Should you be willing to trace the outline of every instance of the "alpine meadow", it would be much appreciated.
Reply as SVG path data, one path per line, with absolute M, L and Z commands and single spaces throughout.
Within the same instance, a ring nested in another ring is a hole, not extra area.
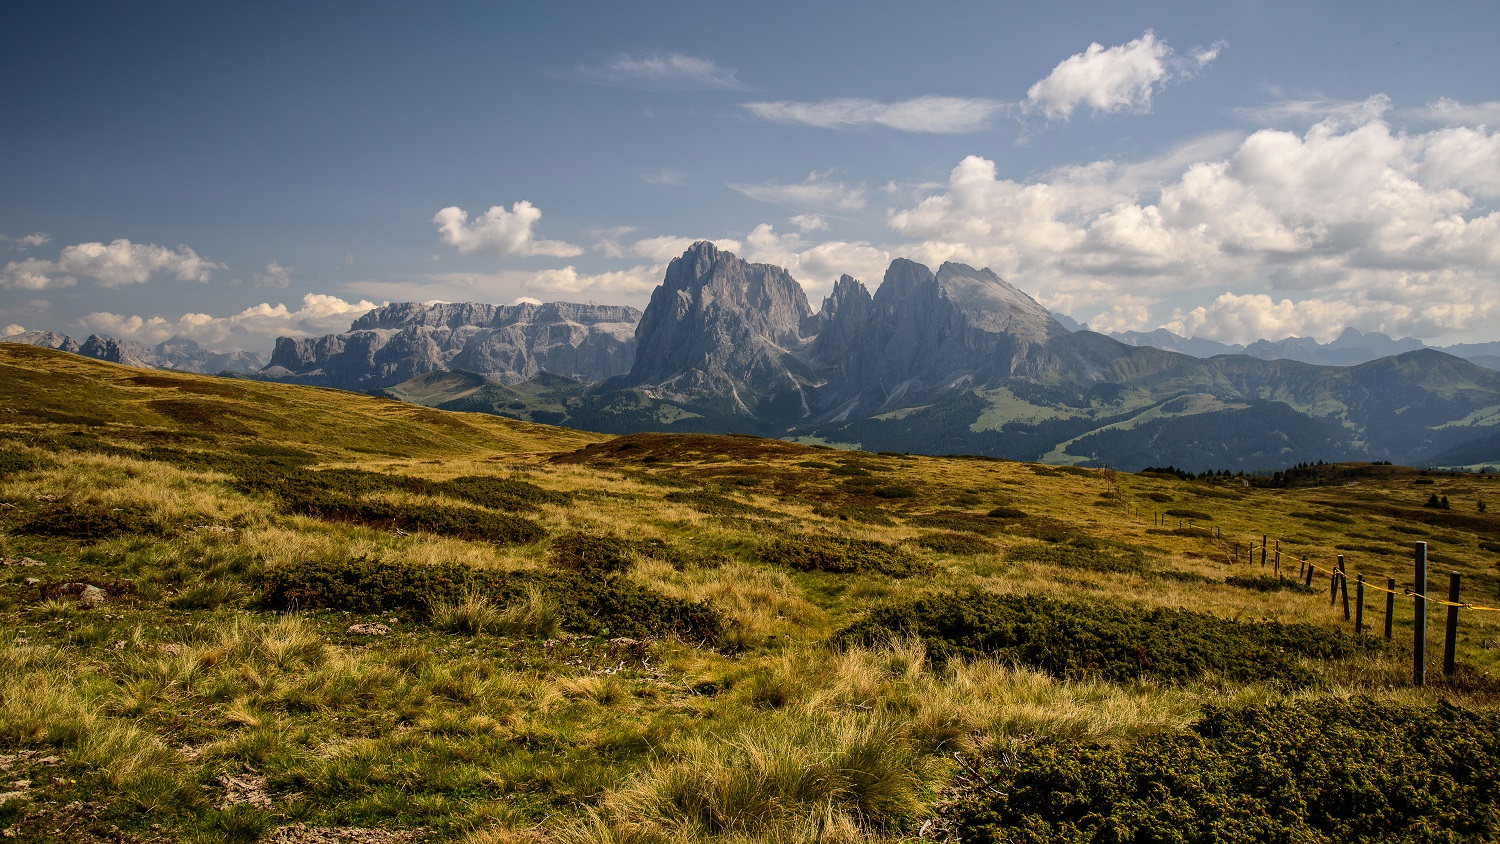
M 1497 613 L 1462 608 L 1453 674 L 1438 670 L 1444 630 L 1432 621 L 1428 683 L 1412 685 L 1413 598 L 1396 595 L 1392 639 L 1383 637 L 1384 594 L 1365 590 L 1358 634 L 1328 594 L 1336 554 L 1362 583 L 1411 585 L 1413 542 L 1426 541 L 1434 571 L 1458 571 L 1467 604 L 1500 600 L 1493 475 L 1417 471 L 1383 464 L 1324 464 L 1251 480 L 842 450 L 752 437 L 662 433 L 611 437 L 322 389 L 127 368 L 57 351 L 0 345 L 3 642 L 0 735 L 6 746 L 3 825 L 25 841 L 669 841 L 1126 840 L 1479 840 L 1497 835 Z

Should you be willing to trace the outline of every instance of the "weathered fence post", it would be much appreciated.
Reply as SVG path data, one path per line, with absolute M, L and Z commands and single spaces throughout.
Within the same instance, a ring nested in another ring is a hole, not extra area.
M 1396 582 L 1394 578 L 1388 576 L 1387 583 L 1384 638 L 1387 642 L 1391 641 L 1393 636 L 1393 618 Z
M 1343 613 L 1345 621 L 1349 621 L 1351 617 L 1347 578 L 1343 555 L 1339 555 L 1338 560 L 1339 582 L 1340 592 L 1342 597 Z
M 1306 563 L 1306 556 L 1304 553 L 1303 558 L 1303 563 L 1306 570 L 1305 573 L 1305 585 L 1310 589 L 1315 572 L 1315 566 Z
M 1330 596 L 1329 600 L 1330 606 L 1334 606 L 1337 598 L 1339 574 L 1342 570 L 1343 555 L 1338 555 L 1338 563 L 1330 574 Z
M 1450 603 L 1447 612 L 1443 670 L 1445 676 L 1451 676 L 1455 671 L 1456 644 L 1459 607 L 1451 605 L 1460 603 L 1460 575 L 1456 572 L 1450 572 L 1449 594 L 1448 599 Z
M 1357 635 L 1362 633 L 1363 629 L 1364 589 L 1365 586 L 1363 574 L 1357 574 L 1356 589 L 1355 622 L 1355 631 Z
M 1414 610 L 1413 669 L 1414 685 L 1418 687 L 1424 686 L 1426 673 L 1425 664 L 1427 608 L 1426 603 L 1427 569 L 1427 542 L 1416 542 L 1414 549 Z
M 1267 562 L 1267 544 L 1268 536 L 1263 534 L 1261 550 L 1261 566 L 1264 567 Z

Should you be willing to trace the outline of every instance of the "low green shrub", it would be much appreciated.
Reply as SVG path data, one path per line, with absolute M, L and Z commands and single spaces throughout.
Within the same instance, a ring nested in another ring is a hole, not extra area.
M 989 511 L 987 515 L 990 518 L 1004 520 L 1018 520 L 1027 518 L 1028 514 L 1024 511 L 1017 508 L 1006 506 L 998 506 Z
M 1287 514 L 1291 517 L 1307 521 L 1343 524 L 1353 524 L 1357 521 L 1351 517 L 1336 513 L 1323 511 L 1294 511 Z
M 875 644 L 910 635 L 922 639 L 930 652 L 940 657 L 995 658 L 1039 669 L 1059 677 L 1092 676 L 1118 681 L 1149 677 L 1177 683 L 1214 671 L 1236 681 L 1277 681 L 1297 685 L 1311 684 L 1316 677 L 1301 664 L 1301 658 L 1332 659 L 1348 657 L 1379 644 L 1311 625 L 1270 622 L 1245 623 L 1185 610 L 1162 608 L 1148 610 L 1109 605 L 1057 601 L 1036 596 L 1003 595 L 974 590 L 925 596 L 881 605 L 835 636 L 835 644 Z
M 259 578 L 260 608 L 272 610 L 331 609 L 366 614 L 401 611 L 420 621 L 431 621 L 437 612 L 443 612 L 445 624 L 458 628 L 471 622 L 463 619 L 485 604 L 495 607 L 539 606 L 535 594 L 545 595 L 547 624 L 583 634 L 645 637 L 673 635 L 714 645 L 722 641 L 726 629 L 721 615 L 710 604 L 670 598 L 619 576 L 602 576 L 598 571 L 566 571 L 542 574 L 512 573 L 471 568 L 457 563 L 421 565 L 369 557 L 345 559 L 306 560 L 268 570 Z M 498 630 L 507 626 L 502 612 Z M 541 610 L 526 610 L 535 616 Z
M 1175 518 L 1202 521 L 1212 521 L 1213 517 L 1209 514 L 1201 511 L 1183 508 L 1173 508 L 1165 511 L 1166 516 Z
M 549 558 L 558 567 L 572 571 L 611 575 L 628 570 L 632 563 L 630 556 L 631 543 L 617 537 L 605 536 L 595 536 L 579 532 L 575 532 L 553 539 L 549 549 Z
M 570 496 L 544 489 L 538 485 L 523 480 L 485 476 L 465 476 L 446 481 L 427 484 L 426 492 L 444 494 L 484 507 L 511 511 L 527 509 L 546 504 L 565 504 L 570 500 Z
M 1301 594 L 1313 594 L 1316 590 L 1296 580 L 1282 578 L 1269 575 L 1234 575 L 1225 578 L 1224 583 L 1232 587 L 1261 592 L 1289 591 Z
M 835 573 L 878 573 L 898 577 L 906 577 L 931 571 L 928 564 L 894 545 L 886 542 L 826 536 L 780 539 L 761 548 L 760 555 L 766 562 L 790 567 L 803 571 L 821 571 Z
M 1069 568 L 1103 572 L 1142 574 L 1145 570 L 1145 554 L 1139 549 L 1122 543 L 1079 536 L 1072 536 L 1063 541 L 1052 543 L 1037 543 L 1018 546 L 1008 552 L 1007 557 L 1010 561 L 1048 564 Z
M 923 548 L 940 553 L 959 555 L 973 555 L 992 552 L 996 549 L 992 544 L 978 537 L 963 533 L 949 532 L 928 533 L 916 539 L 916 543 Z
M 78 505 L 58 501 L 26 519 L 17 527 L 17 533 L 92 541 L 132 534 L 159 536 L 171 533 L 176 526 L 163 521 L 148 510 L 133 507 L 111 508 L 96 504 Z
M 1202 843 L 1232 841 L 1342 842 L 1489 841 L 1500 839 L 1500 790 L 1494 789 L 1493 773 L 1500 764 L 1500 713 L 1466 710 L 1447 703 L 1408 705 L 1359 698 L 1314 700 L 1226 710 L 1212 708 L 1184 734 L 1160 734 L 1126 747 L 1048 740 L 1008 749 L 1004 757 L 976 771 L 987 786 L 940 810 L 962 843 L 989 844 L 1005 841 L 1090 842 L 1109 841 Z
M 351 522 L 371 526 L 392 528 L 409 532 L 422 532 L 501 545 L 526 544 L 546 537 L 546 530 L 535 522 L 520 516 L 477 508 L 421 503 L 401 503 L 334 498 L 329 500 L 309 499 L 299 502 L 290 509 L 295 512 L 328 520 Z
M 922 527 L 992 536 L 999 533 L 1003 528 L 1003 524 L 998 519 L 962 511 L 941 511 L 934 513 L 919 515 L 908 519 L 909 524 Z
M 873 495 L 880 498 L 891 499 L 899 499 L 912 498 L 917 496 L 917 491 L 912 487 L 903 485 L 880 486 L 873 490 Z

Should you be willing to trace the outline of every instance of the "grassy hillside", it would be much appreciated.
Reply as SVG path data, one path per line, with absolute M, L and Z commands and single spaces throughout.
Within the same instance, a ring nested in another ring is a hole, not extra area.
M 1411 542 L 1430 543 L 1435 592 L 1458 570 L 1467 601 L 1500 606 L 1500 485 L 1487 475 L 1427 474 L 1391 466 L 1343 465 L 1298 470 L 1277 489 L 984 459 L 871 454 L 739 436 L 640 434 L 615 438 L 332 391 L 129 369 L 29 347 L 0 346 L 0 828 L 31 841 L 328 841 L 339 835 L 364 841 L 559 842 L 1009 840 L 1308 840 L 1493 840 L 1500 832 L 1497 790 L 1500 614 L 1463 610 L 1455 676 L 1441 675 L 1442 611 L 1433 608 L 1428 687 L 1410 688 L 1412 599 L 1398 597 L 1393 644 L 1379 637 L 1383 595 L 1367 596 L 1366 619 L 1378 632 L 1355 637 L 1320 573 L 1310 591 L 1294 583 L 1301 557 L 1326 568 L 1341 553 L 1352 574 L 1409 584 Z M 1259 565 L 1260 537 L 1279 542 L 1286 579 Z

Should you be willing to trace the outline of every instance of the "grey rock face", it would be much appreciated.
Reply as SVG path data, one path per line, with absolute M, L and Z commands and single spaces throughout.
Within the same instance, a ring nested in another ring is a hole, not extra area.
M 627 379 L 629 385 L 649 388 L 661 395 L 696 397 L 705 393 L 746 403 L 756 396 L 797 389 L 806 372 L 799 353 L 817 327 L 803 288 L 783 268 L 747 262 L 706 242 L 699 242 L 670 264 L 662 284 L 657 287 L 636 331 L 636 357 Z
M 837 373 L 838 386 L 829 397 L 838 403 L 858 393 L 882 403 L 963 382 L 978 385 L 1009 377 L 1040 377 L 1062 370 L 1085 373 L 1095 368 L 1075 347 L 1080 344 L 1044 307 L 991 272 L 947 262 L 934 274 L 927 267 L 905 259 L 893 261 L 873 298 L 856 281 L 841 279 L 825 306 L 827 325 L 814 345 L 814 356 L 825 372 Z
M 357 390 L 384 388 L 431 371 L 466 369 L 511 384 L 528 380 L 545 371 L 593 383 L 627 372 L 634 358 L 634 331 L 642 312 L 631 307 L 564 303 L 506 305 L 393 303 L 371 311 L 353 322 L 349 332 L 304 339 L 279 337 L 269 365 L 259 375 L 265 378 Z
M 50 331 L 28 331 L 0 337 L 0 342 L 15 343 L 30 345 L 57 350 L 76 353 L 79 347 L 77 342 L 69 336 L 60 334 Z

